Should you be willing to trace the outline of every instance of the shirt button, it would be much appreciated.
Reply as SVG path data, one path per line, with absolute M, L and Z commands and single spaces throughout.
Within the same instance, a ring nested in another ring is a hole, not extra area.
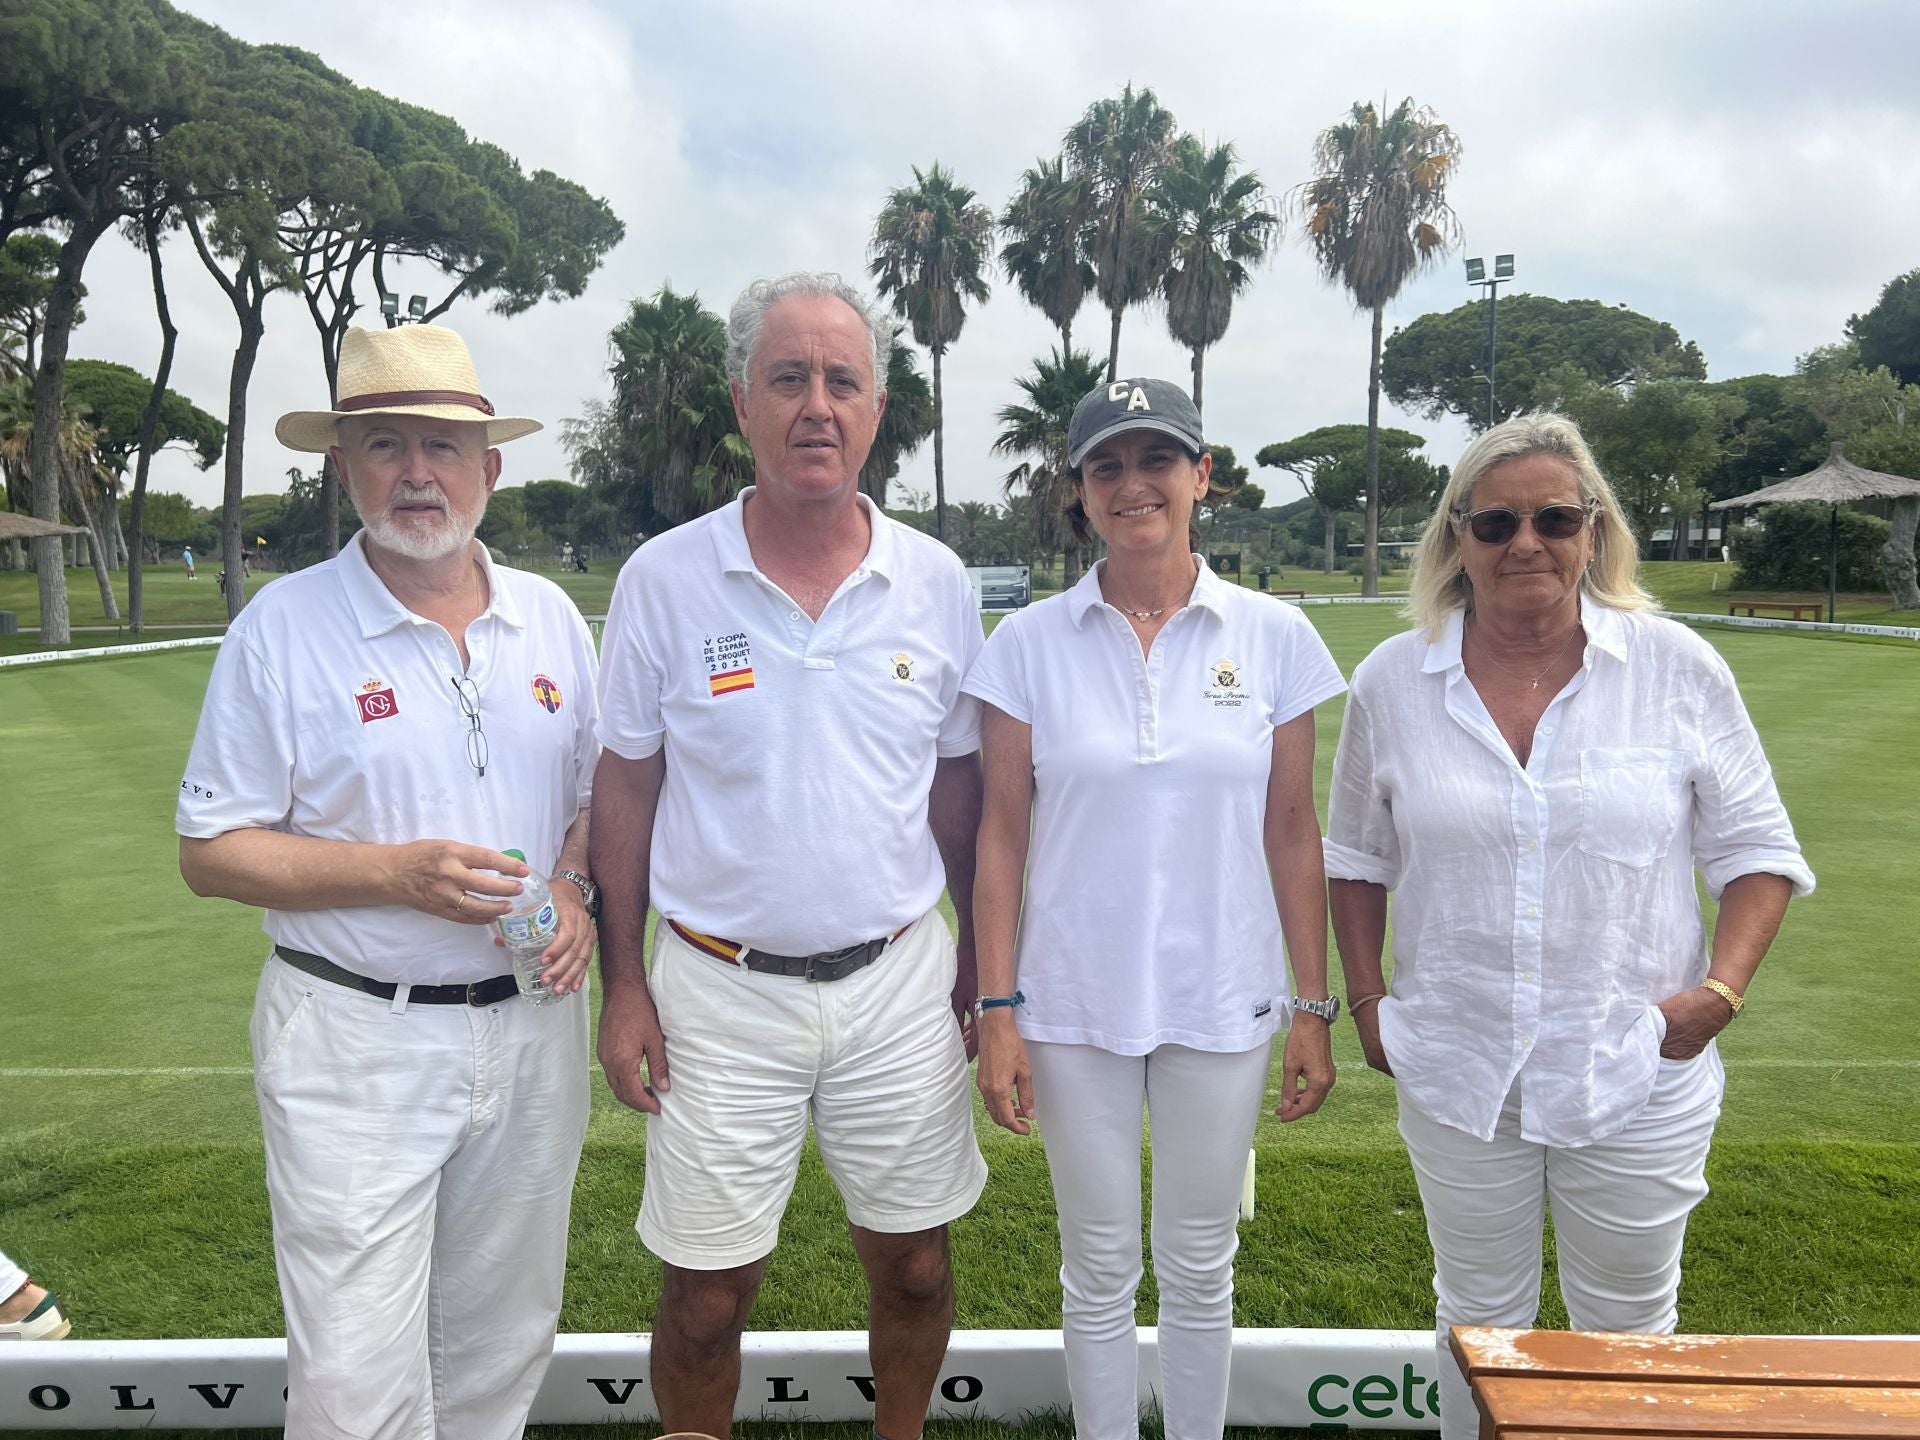
M 1530 1048 L 1534 1042 L 1533 1036 L 1526 1036 L 1522 1038 L 1523 1048 Z
M 1529 839 L 1524 842 L 1523 849 L 1530 854 L 1538 849 L 1538 845 L 1536 841 Z
M 1543 726 L 1539 728 L 1543 735 L 1551 735 L 1553 732 L 1553 726 Z
M 1537 907 L 1531 906 L 1526 907 L 1523 913 L 1526 918 L 1536 918 L 1538 914 Z
M 790 613 L 790 619 L 796 621 L 800 620 L 802 618 L 800 612 L 794 611 Z

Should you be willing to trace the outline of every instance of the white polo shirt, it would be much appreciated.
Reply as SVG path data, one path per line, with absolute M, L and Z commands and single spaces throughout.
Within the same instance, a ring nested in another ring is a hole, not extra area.
M 1274 729 L 1345 689 L 1340 672 L 1314 629 L 1296 607 L 1218 580 L 1196 557 L 1198 574 L 1189 604 L 1169 618 L 1146 656 L 1125 616 L 1101 599 L 1097 567 L 1072 589 L 1007 618 L 995 630 L 963 688 L 1032 727 L 1034 815 L 1027 886 L 1017 945 L 1017 983 L 1027 1000 L 1016 1021 L 1024 1038 L 1139 1055 L 1166 1043 L 1225 1053 L 1259 1046 L 1288 1020 L 1291 996 L 1280 925 L 1262 841 Z
M 466 635 L 488 753 L 484 777 L 468 763 L 466 719 L 453 680 L 462 673 L 458 650 L 445 629 L 403 607 L 367 564 L 362 531 L 333 560 L 281 578 L 262 590 L 229 629 L 217 657 L 177 804 L 177 833 L 204 839 L 249 826 L 338 840 L 391 844 L 438 837 L 523 852 L 535 872 L 552 873 L 567 830 L 588 800 L 598 748 L 595 737 L 597 661 L 585 622 L 567 595 L 546 579 L 492 565 L 483 546 L 474 546 L 488 579 L 491 602 Z M 263 927 L 276 943 L 318 954 L 376 980 L 415 983 L 467 983 L 506 971 L 491 928 L 456 924 L 398 905 L 303 911 L 266 910 Z
M 1521 1137 L 1534 1143 L 1579 1147 L 1621 1131 L 1643 1110 L 1657 1082 L 1666 1023 L 1658 1002 L 1698 984 L 1710 966 L 1694 875 L 1715 895 L 1745 873 L 1779 873 L 1803 896 L 1815 886 L 1728 665 L 1703 638 L 1666 617 L 1614 609 L 1581 597 L 1586 642 L 1578 670 L 1540 716 L 1527 764 L 1519 763 L 1463 667 L 1463 612 L 1453 611 L 1438 642 L 1416 630 L 1384 641 L 1356 670 L 1331 786 L 1324 856 L 1328 875 L 1392 889 L 1392 994 L 1379 1005 L 1379 1032 L 1404 1101 L 1432 1120 L 1490 1140 L 1515 1077 L 1521 1078 Z
M 872 528 L 869 551 L 814 621 L 754 564 L 742 520 L 751 487 L 729 506 L 652 539 L 622 567 L 603 637 L 601 743 L 630 760 L 669 750 L 651 850 L 651 900 L 661 913 L 691 928 L 776 953 L 804 954 L 848 946 L 898 929 L 933 908 L 945 885 L 944 871 L 928 822 L 928 798 L 936 760 L 978 750 L 978 706 L 960 694 L 960 680 L 983 643 L 977 604 L 960 560 L 946 546 L 890 519 L 860 495 Z

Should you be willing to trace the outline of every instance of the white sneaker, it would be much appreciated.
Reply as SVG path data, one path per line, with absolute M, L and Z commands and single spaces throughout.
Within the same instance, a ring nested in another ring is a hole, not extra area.
M 56 1340 L 68 1337 L 71 1329 L 70 1321 L 60 1306 L 56 1295 L 49 1290 L 35 1308 L 20 1321 L 0 1322 L 0 1342 L 15 1340 Z

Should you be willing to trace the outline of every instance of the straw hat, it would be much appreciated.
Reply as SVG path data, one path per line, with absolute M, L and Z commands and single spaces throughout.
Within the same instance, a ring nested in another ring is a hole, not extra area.
M 337 421 L 352 415 L 409 415 L 440 419 L 485 422 L 489 447 L 539 431 L 542 423 L 528 418 L 499 416 L 482 392 L 469 350 L 461 336 L 450 328 L 428 325 L 406 325 L 379 331 L 349 328 L 340 348 L 337 409 L 289 412 L 277 421 L 275 433 L 284 446 L 304 452 L 322 453 L 338 443 Z

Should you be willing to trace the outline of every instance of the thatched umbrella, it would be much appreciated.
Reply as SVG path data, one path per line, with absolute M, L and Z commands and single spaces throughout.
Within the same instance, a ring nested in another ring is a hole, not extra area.
M 1720 510 L 1792 502 L 1828 504 L 1830 511 L 1829 580 L 1828 624 L 1834 621 L 1837 584 L 1837 510 L 1840 505 L 1862 500 L 1884 498 L 1908 502 L 1920 509 L 1920 480 L 1866 470 L 1845 458 L 1840 442 L 1833 442 L 1828 459 L 1813 472 L 1710 505 L 1709 509 Z M 1912 527 L 1905 527 L 1908 549 L 1912 542 Z M 1896 538 L 1902 533 L 1902 526 L 1895 525 Z
M 0 540 L 13 540 L 72 534 L 90 533 L 83 527 L 60 524 L 9 511 L 0 511 Z

